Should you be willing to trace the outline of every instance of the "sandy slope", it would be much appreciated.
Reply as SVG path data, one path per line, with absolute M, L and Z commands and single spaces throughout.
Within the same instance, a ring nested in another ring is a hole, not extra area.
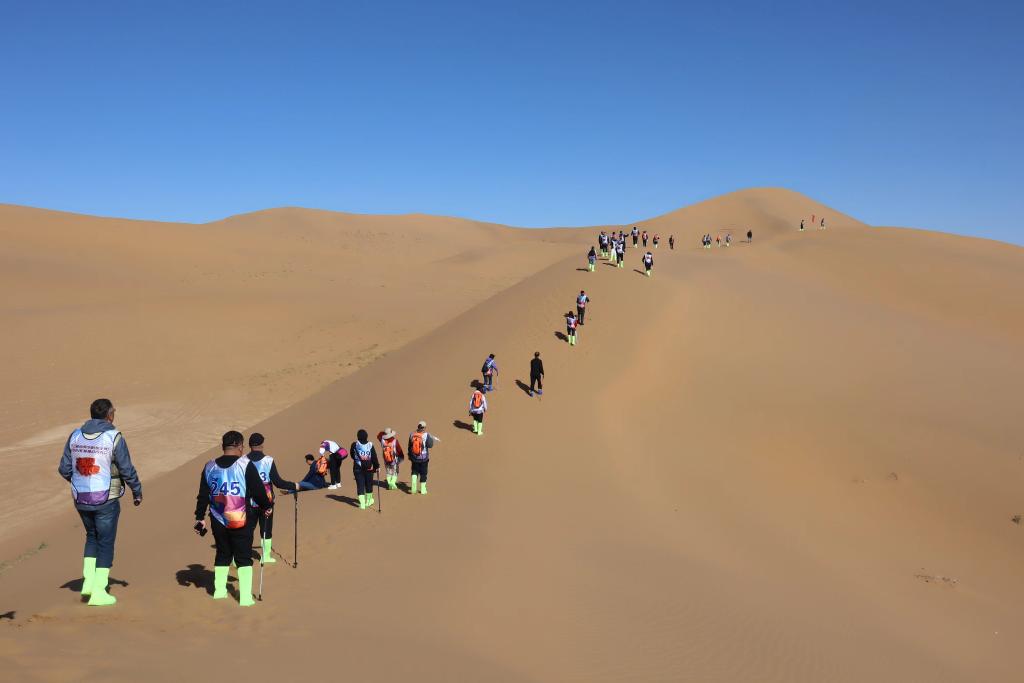
M 444 440 L 433 458 L 430 495 L 385 494 L 383 515 L 352 509 L 350 476 L 344 490 L 301 497 L 300 567 L 268 567 L 265 602 L 249 611 L 207 599 L 212 551 L 186 528 L 201 458 L 148 484 L 146 505 L 125 512 L 114 575 L 130 584 L 114 588 L 121 601 L 113 611 L 88 610 L 60 586 L 76 576 L 80 534 L 72 511 L 1 546 L 6 559 L 46 541 L 47 546 L 0 574 L 1 611 L 15 610 L 0 651 L 17 680 L 62 680 L 87 674 L 175 681 L 225 661 L 211 643 L 252 639 L 236 656 L 286 680 L 355 675 L 375 680 L 702 681 L 1011 681 L 1019 679 L 1021 528 L 1009 520 L 1019 510 L 1019 394 L 1024 368 L 1014 355 L 1024 336 L 1024 253 L 1015 247 L 913 231 L 873 230 L 829 211 L 829 231 L 798 234 L 786 225 L 823 207 L 792 193 L 766 190 L 733 194 L 656 220 L 686 248 L 658 252 L 654 279 L 635 273 L 639 253 L 629 250 L 626 268 L 579 272 L 579 256 L 567 257 L 258 424 L 286 476 L 299 474 L 301 455 L 325 436 L 348 442 L 358 427 L 408 429 L 423 416 Z M 461 428 L 471 380 L 488 350 L 497 353 L 503 369 L 483 439 Z M 706 222 L 753 224 L 756 243 L 706 252 L 693 247 Z M 577 348 L 556 340 L 562 314 L 583 286 L 595 301 Z M 549 377 L 543 402 L 514 387 L 535 348 L 543 352 Z M 281 500 L 276 550 L 292 560 L 292 500 Z M 593 231 L 528 234 L 527 239 L 589 241 Z M 118 653 L 76 668 L 76 656 L 112 644 Z M 65 659 L 40 660 L 55 641 L 67 646 Z

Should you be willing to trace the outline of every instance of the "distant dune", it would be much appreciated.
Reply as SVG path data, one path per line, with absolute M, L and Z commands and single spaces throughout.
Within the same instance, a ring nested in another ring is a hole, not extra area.
M 255 668 L 282 681 L 357 675 L 376 681 L 1020 681 L 1022 539 L 1020 389 L 1024 384 L 1024 249 L 1004 244 L 921 231 L 873 228 L 793 191 L 761 189 L 737 192 L 638 223 L 663 238 L 650 280 L 638 272 L 640 250 L 628 249 L 625 268 L 583 269 L 598 228 L 526 230 L 430 216 L 359 216 L 301 209 L 274 209 L 198 226 L 105 219 L 1 206 L 2 261 L 5 376 L 1 459 L 15 487 L 0 504 L 7 525 L 0 549 L 1 658 L 11 680 L 60 681 L 81 678 L 174 680 L 205 675 L 223 663 L 213 643 L 248 639 Z M 382 514 L 352 508 L 353 485 L 346 462 L 343 490 L 302 494 L 298 568 L 293 569 L 293 498 L 279 496 L 275 545 L 281 561 L 266 569 L 264 602 L 249 610 L 208 598 L 213 550 L 188 530 L 199 469 L 226 428 L 259 429 L 286 478 L 303 476 L 302 456 L 326 437 L 348 444 L 358 428 L 409 431 L 422 418 L 443 440 L 431 459 L 431 494 L 382 493 Z M 81 530 L 55 468 L 67 433 L 98 394 L 111 397 L 145 483 L 145 504 L 123 512 L 114 575 L 115 609 L 86 608 L 67 587 L 80 570 Z M 472 380 L 491 351 L 502 368 L 483 438 L 463 428 Z M 578 346 L 570 348 L 556 337 L 580 288 L 593 298 Z M 548 377 L 542 401 L 519 389 L 534 350 L 542 351 Z M 699 249 L 704 232 L 733 236 L 730 248 Z M 813 229 L 810 216 L 825 216 L 827 230 Z

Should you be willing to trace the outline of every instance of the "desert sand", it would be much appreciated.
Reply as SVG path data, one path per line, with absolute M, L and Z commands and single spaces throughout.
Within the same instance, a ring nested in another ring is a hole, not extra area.
M 14 487 L 4 496 L 0 560 L 0 662 L 9 680 L 178 680 L 238 669 L 291 681 L 359 676 L 375 681 L 1019 681 L 1021 676 L 1022 539 L 1020 400 L 1024 369 L 1024 250 L 1005 244 L 914 230 L 871 227 L 793 191 L 762 189 L 737 192 L 636 224 L 662 235 L 651 280 L 638 271 L 640 250 L 627 249 L 625 269 L 583 269 L 598 228 L 526 230 L 425 216 L 369 217 L 295 209 L 270 210 L 204 225 L 158 224 L 1 206 L 5 390 L 0 457 Z M 420 418 L 443 440 L 432 454 L 430 495 L 382 492 L 382 512 L 357 510 L 347 462 L 342 489 L 300 495 L 298 567 L 293 568 L 293 497 L 278 497 L 275 564 L 265 568 L 263 602 L 250 609 L 210 598 L 213 550 L 190 530 L 198 472 L 226 429 L 259 430 L 285 478 L 303 476 L 302 456 L 326 437 L 347 444 L 358 429 L 410 431 Z M 143 506 L 123 508 L 114 568 L 116 608 L 89 608 L 77 599 L 82 531 L 56 467 L 63 441 L 98 395 L 112 397 L 146 490 Z M 491 351 L 502 367 L 483 438 L 464 428 L 471 381 Z M 580 288 L 593 298 L 577 347 L 569 348 L 556 335 Z M 542 352 L 548 376 L 542 401 L 519 389 L 534 350 Z M 733 232 L 733 247 L 701 250 L 700 234 Z M 828 230 L 795 231 L 810 214 L 826 216 Z

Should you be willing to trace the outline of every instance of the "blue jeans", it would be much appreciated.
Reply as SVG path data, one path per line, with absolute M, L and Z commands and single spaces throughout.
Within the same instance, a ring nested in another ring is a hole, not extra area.
M 86 540 L 84 550 L 84 557 L 96 557 L 96 567 L 109 569 L 112 565 L 120 508 L 119 500 L 115 499 L 94 510 L 78 510 L 86 532 Z

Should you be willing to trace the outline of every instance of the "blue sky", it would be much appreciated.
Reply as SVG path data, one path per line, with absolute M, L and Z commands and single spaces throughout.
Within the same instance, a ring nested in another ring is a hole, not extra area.
M 518 225 L 572 225 L 616 223 L 647 217 L 741 187 L 772 185 L 798 190 L 872 223 L 927 227 L 1024 243 L 1024 3 L 1016 2 L 607 2 L 392 2 L 24 2 L 0 1 L 0 201 L 82 212 L 170 220 L 203 221 L 270 206 L 291 205 L 370 213 L 422 212 L 472 217 Z

